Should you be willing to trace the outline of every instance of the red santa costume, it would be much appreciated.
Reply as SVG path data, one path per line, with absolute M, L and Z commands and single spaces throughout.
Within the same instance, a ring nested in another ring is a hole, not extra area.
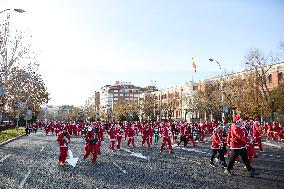
M 253 136 L 254 140 L 258 145 L 260 151 L 263 151 L 263 146 L 261 140 L 262 131 L 261 131 L 259 122 L 258 121 L 257 119 L 253 125 Z
M 115 132 L 113 127 L 112 126 L 108 132 L 109 137 L 110 141 L 110 147 L 112 152 L 114 152 L 114 147 L 116 139 L 116 137 Z
M 92 162 L 94 163 L 96 162 L 99 151 L 100 146 L 99 145 L 99 138 L 98 133 L 93 131 L 92 128 L 89 128 L 87 133 L 86 134 L 86 141 L 85 152 L 84 159 L 85 159 L 91 154 L 89 153 L 93 153 L 93 157 Z
M 147 126 L 146 124 L 142 130 L 142 146 L 144 146 L 144 144 L 147 140 L 148 147 L 150 147 L 149 133 L 150 131 L 148 124 Z
M 164 125 L 164 126 L 161 132 L 162 132 L 162 136 L 163 140 L 161 145 L 160 152 L 162 152 L 164 147 L 167 142 L 168 146 L 168 149 L 169 153 L 172 153 L 172 147 L 170 137 L 171 136 L 170 125 Z
M 134 125 L 131 127 L 127 128 L 127 134 L 128 140 L 127 145 L 129 146 L 130 143 L 132 143 L 132 147 L 135 147 L 134 142 L 134 137 L 135 133 L 134 129 Z
M 57 140 L 59 143 L 60 150 L 59 161 L 58 160 L 59 165 L 63 166 L 65 162 L 67 155 L 68 149 L 68 145 L 70 141 L 70 136 L 67 131 L 63 131 L 65 132 L 61 132 L 58 137 Z
M 118 124 L 115 130 L 114 131 L 116 136 L 117 144 L 117 148 L 119 152 L 120 150 L 121 142 L 123 134 L 124 134 L 122 129 Z

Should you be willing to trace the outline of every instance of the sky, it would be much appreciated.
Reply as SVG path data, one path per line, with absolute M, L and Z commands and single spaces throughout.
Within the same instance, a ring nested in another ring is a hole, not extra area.
M 11 21 L 14 27 L 27 29 L 32 35 L 32 47 L 38 54 L 39 71 L 43 76 L 51 98 L 49 105 L 84 105 L 86 99 L 106 84 L 113 84 L 117 81 L 130 82 L 135 85 L 144 86 L 154 84 L 161 90 L 173 86 L 192 80 L 197 81 L 219 75 L 220 71 L 217 64 L 207 59 L 212 58 L 220 63 L 223 70 L 228 72 L 244 70 L 244 57 L 252 48 L 258 48 L 266 52 L 277 49 L 279 42 L 284 40 L 284 0 L 278 0 L 179 0 L 59 0 L 0 0 L 0 11 L 9 8 L 21 8 L 27 12 L 21 14 L 11 11 Z M 192 66 L 192 57 L 196 59 L 197 71 L 195 75 Z M 4 17 L 6 13 L 1 13 L 0 17 Z

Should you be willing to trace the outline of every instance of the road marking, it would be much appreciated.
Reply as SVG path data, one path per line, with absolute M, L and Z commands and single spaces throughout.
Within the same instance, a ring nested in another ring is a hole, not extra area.
M 280 156 L 275 156 L 278 158 L 280 158 Z
M 27 179 L 31 172 L 31 170 L 29 170 L 27 174 L 26 174 L 24 178 L 20 184 L 19 188 L 23 188 L 24 185 Z
M 281 146 L 274 144 L 269 143 L 267 142 L 263 142 L 263 144 L 265 144 L 269 146 L 275 147 L 281 149 L 279 148 L 283 148 Z
M 274 155 L 269 155 L 272 157 Z
M 124 148 L 120 148 L 132 154 L 129 155 L 133 156 L 148 160 L 149 160 L 149 157 L 144 156 L 142 153 L 138 153 L 132 152 L 129 150 Z
M 1 163 L 6 159 L 12 155 L 10 154 L 6 155 L 5 157 L 0 160 L 0 164 Z
M 121 168 L 123 167 L 121 167 L 115 162 L 113 162 L 114 165 L 120 169 L 118 170 L 120 170 L 124 173 L 126 174 L 128 172 L 125 170 Z
M 196 149 L 192 148 L 194 149 L 188 148 L 180 148 L 186 151 L 200 153 L 204 152 L 203 151 Z
M 261 154 L 264 156 L 266 156 L 266 154 Z
M 40 151 L 41 153 L 43 151 L 44 147 L 42 147 Z
M 175 156 L 180 159 L 185 160 L 186 158 L 178 156 Z
M 126 152 L 132 153 L 130 150 L 123 148 L 120 149 L 127 151 Z

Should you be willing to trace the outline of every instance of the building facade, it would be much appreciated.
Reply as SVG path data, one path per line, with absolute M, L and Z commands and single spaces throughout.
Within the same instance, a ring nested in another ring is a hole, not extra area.
M 189 101 L 194 93 L 195 90 L 197 90 L 197 83 L 191 81 L 180 85 L 161 90 L 152 92 L 150 93 L 144 93 L 140 95 L 139 96 L 139 104 L 143 104 L 146 99 L 150 96 L 155 98 L 155 104 L 156 102 L 155 109 L 156 107 L 155 113 L 157 121 L 158 120 L 169 120 L 169 119 L 181 121 L 179 120 L 190 120 L 191 118 L 190 109 L 191 109 Z M 143 114 L 143 112 L 140 113 Z
M 113 85 L 108 85 L 104 86 L 101 88 L 100 97 L 100 109 L 101 113 L 108 113 L 112 111 L 114 106 L 119 103 L 132 101 L 130 102 L 138 103 L 138 96 L 143 93 L 148 93 L 157 90 L 155 86 L 147 86 L 143 88 L 143 87 L 136 86 L 132 84 L 129 82 L 123 82 L 115 81 L 117 82 Z

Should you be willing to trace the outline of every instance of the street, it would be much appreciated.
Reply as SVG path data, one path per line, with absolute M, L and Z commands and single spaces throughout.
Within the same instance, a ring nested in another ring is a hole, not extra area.
M 46 135 L 40 132 L 35 135 L 33 134 L 27 137 L 23 137 L 8 144 L 0 147 L 0 188 L 77 188 L 175 188 L 282 188 L 284 184 L 284 144 L 276 142 L 266 142 L 264 139 L 264 153 L 257 153 L 260 157 L 254 160 L 252 164 L 256 169 L 259 174 L 256 178 L 251 178 L 246 170 L 243 163 L 236 163 L 234 169 L 232 177 L 225 175 L 221 166 L 214 168 L 209 166 L 210 146 L 210 141 L 198 143 L 196 148 L 192 148 L 190 143 L 188 148 L 179 147 L 174 143 L 174 150 L 176 157 L 172 154 L 169 154 L 166 148 L 161 154 L 159 151 L 160 143 L 149 148 L 142 147 L 140 136 L 135 140 L 136 148 L 126 146 L 126 142 L 122 140 L 122 151 L 111 153 L 108 147 L 109 143 L 108 138 L 102 145 L 101 152 L 95 165 L 91 162 L 92 154 L 85 160 L 83 159 L 84 145 L 83 139 L 72 137 L 69 148 L 72 152 L 75 158 L 79 157 L 79 161 L 74 168 L 67 163 L 64 167 L 59 167 L 57 163 L 59 152 L 58 144 L 56 141 L 56 136 Z M 205 138 L 209 139 L 209 135 Z

